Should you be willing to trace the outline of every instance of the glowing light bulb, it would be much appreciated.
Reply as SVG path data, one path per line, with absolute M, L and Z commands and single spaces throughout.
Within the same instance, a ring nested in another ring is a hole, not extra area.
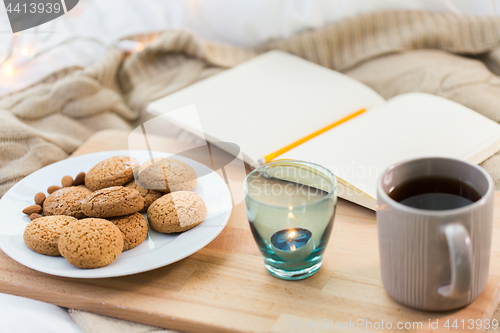
M 12 76 L 14 73 L 14 69 L 12 65 L 7 65 L 5 68 L 5 72 L 7 76 Z
M 136 52 L 140 52 L 144 47 L 144 43 L 136 41 L 130 40 L 120 40 L 115 43 L 115 46 L 129 54 Z

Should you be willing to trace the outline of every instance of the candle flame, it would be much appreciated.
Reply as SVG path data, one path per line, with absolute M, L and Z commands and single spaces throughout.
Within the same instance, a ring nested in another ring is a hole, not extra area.
M 289 238 L 291 239 L 292 238 L 296 235 L 295 231 L 291 231 L 289 234 Z
M 27 56 L 30 52 L 30 49 L 27 47 L 26 47 L 22 49 L 21 53 L 23 56 Z

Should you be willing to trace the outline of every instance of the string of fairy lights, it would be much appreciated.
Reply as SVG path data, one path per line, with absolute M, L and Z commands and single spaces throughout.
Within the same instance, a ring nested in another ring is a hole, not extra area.
M 5 58 L 0 65 L 0 75 L 4 77 L 11 77 L 15 75 L 19 69 L 20 69 L 36 58 L 49 52 L 63 45 L 71 43 L 75 41 L 89 41 L 103 46 L 104 47 L 108 47 L 109 45 L 94 37 L 80 36 L 76 36 L 65 40 L 61 42 L 36 52 L 33 51 L 33 45 L 22 45 L 19 52 L 15 52 L 19 36 L 16 32 L 13 37 Z M 138 41 L 128 40 L 120 40 L 112 44 L 128 53 L 140 52 L 144 47 L 144 43 Z
M 98 44 L 105 48 L 112 45 L 128 53 L 140 52 L 144 47 L 145 43 L 149 43 L 150 40 L 143 42 L 125 39 L 121 39 L 112 43 L 106 43 L 97 38 L 86 36 L 74 36 L 55 44 L 39 50 L 37 50 L 40 41 L 44 42 L 43 32 L 39 31 L 39 25 L 27 32 L 35 37 L 27 44 L 24 39 L 20 42 L 20 32 L 14 33 L 7 51 L 2 62 L 0 57 L 0 79 L 12 79 L 25 68 L 31 62 L 35 59 L 50 52 L 51 51 L 64 45 L 72 43 L 76 41 L 85 41 Z M 83 10 L 78 11 L 72 10 L 70 14 L 61 16 L 57 20 L 61 26 L 59 29 L 64 29 L 67 31 L 72 31 L 72 26 L 70 17 L 74 18 L 80 16 Z M 92 0 L 80 1 L 79 6 L 84 8 L 88 11 L 93 10 L 93 7 L 96 6 L 96 1 Z M 96 10 L 97 14 L 100 11 Z

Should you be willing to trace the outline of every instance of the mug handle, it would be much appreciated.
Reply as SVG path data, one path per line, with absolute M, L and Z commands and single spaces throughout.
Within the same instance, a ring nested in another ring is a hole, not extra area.
M 448 298 L 456 299 L 465 297 L 471 288 L 472 280 L 472 253 L 470 236 L 467 230 L 462 224 L 455 222 L 444 225 L 440 227 L 440 233 L 446 240 L 448 245 L 450 256 L 451 278 L 451 284 L 440 286 L 437 291 L 440 296 Z

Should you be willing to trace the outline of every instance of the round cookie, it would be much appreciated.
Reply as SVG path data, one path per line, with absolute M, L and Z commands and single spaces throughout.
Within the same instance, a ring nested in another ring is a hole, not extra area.
M 72 216 L 78 219 L 85 217 L 84 213 L 82 211 L 82 202 L 88 195 L 92 193 L 89 189 L 83 186 L 77 186 L 75 187 L 68 187 L 62 188 L 52 193 L 43 201 L 43 211 L 46 216 L 57 215 L 63 215 Z
M 138 174 L 138 185 L 148 189 L 151 189 L 166 193 L 178 191 L 190 191 L 196 186 L 197 180 L 197 176 L 195 170 L 187 164 L 177 160 L 169 158 L 154 158 L 156 159 L 146 161 L 139 169 Z
M 142 214 L 138 213 L 133 214 L 120 217 L 110 218 L 109 221 L 116 225 L 119 228 L 123 235 L 124 241 L 123 251 L 131 249 L 141 244 L 147 237 L 149 228 L 146 220 Z
M 144 206 L 144 200 L 139 191 L 131 188 L 120 186 L 115 186 L 102 189 L 94 192 L 85 198 L 82 203 L 82 210 L 84 214 L 90 217 L 98 217 L 102 218 L 128 215 L 140 211 Z
M 157 200 L 148 208 L 147 216 L 151 228 L 161 233 L 167 233 L 182 232 L 190 229 L 201 223 L 206 216 L 207 210 L 206 206 L 202 199 L 196 193 L 187 191 L 180 191 L 167 194 Z
M 136 180 L 132 180 L 132 181 L 126 184 L 125 187 L 136 189 L 140 193 L 144 200 L 144 207 L 138 212 L 142 213 L 146 213 L 149 207 L 154 201 L 158 199 L 163 195 L 161 192 L 154 190 L 146 189 L 138 185 L 135 181 Z
M 58 249 L 58 242 L 60 235 L 62 229 L 70 223 L 78 221 L 76 218 L 69 216 L 47 216 L 38 218 L 30 222 L 26 227 L 23 236 L 24 241 L 30 249 L 38 253 L 51 256 L 59 256 L 61 255 Z
M 114 261 L 122 251 L 123 247 L 123 235 L 119 228 L 107 220 L 95 218 L 87 218 L 72 223 L 63 228 L 60 235 L 58 245 L 59 252 L 71 264 L 79 268 L 98 268 L 108 265 Z
M 85 176 L 85 186 L 93 191 L 108 187 L 124 185 L 129 182 L 134 178 L 134 168 L 138 167 L 139 163 L 136 159 L 125 156 L 117 156 L 110 158 L 103 161 L 94 166 Z

